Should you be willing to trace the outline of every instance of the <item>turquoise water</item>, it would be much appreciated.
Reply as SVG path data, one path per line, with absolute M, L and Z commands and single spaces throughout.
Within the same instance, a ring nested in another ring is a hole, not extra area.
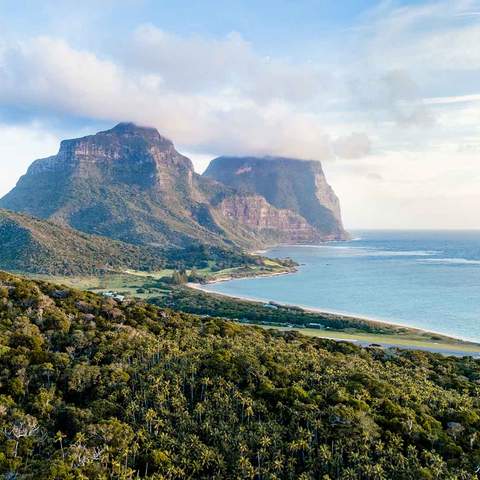
M 265 254 L 271 257 L 290 257 L 300 263 L 299 273 L 274 277 L 236 280 L 206 286 L 209 291 L 264 300 L 269 300 L 378 319 L 429 330 L 480 342 L 480 231 L 463 232 L 439 231 L 359 231 L 352 233 L 357 239 L 347 242 L 334 242 L 319 246 L 284 246 L 271 249 Z

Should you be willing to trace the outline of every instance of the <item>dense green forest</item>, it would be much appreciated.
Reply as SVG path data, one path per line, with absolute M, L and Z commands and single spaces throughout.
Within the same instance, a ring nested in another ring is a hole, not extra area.
M 166 310 L 134 299 L 123 303 L 91 293 L 0 274 L 0 473 L 7 479 L 303 479 L 448 479 L 476 479 L 480 463 L 480 362 L 469 358 L 461 359 L 420 352 L 360 348 L 350 344 L 304 337 L 294 332 L 283 333 L 238 325 L 227 321 Z

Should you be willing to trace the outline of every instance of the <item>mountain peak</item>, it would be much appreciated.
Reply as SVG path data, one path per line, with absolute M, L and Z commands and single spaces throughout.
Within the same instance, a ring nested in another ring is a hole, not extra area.
M 150 141 L 160 142 L 164 144 L 173 145 L 173 143 L 168 138 L 164 137 L 160 134 L 156 128 L 149 126 L 145 126 L 136 124 L 132 122 L 120 122 L 115 126 L 108 130 L 100 132 L 96 135 L 107 135 L 128 136 L 141 137 Z
M 139 125 L 132 122 L 121 122 L 106 132 L 118 133 L 121 134 L 128 133 L 126 134 L 149 133 L 155 133 L 159 135 L 159 133 L 157 129 L 153 127 Z

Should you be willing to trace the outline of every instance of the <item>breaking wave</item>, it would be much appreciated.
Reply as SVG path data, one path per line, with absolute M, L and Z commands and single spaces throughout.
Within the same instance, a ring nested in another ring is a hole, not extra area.
M 462 258 L 430 258 L 428 259 L 417 260 L 421 263 L 439 264 L 450 265 L 480 265 L 480 260 L 474 260 Z

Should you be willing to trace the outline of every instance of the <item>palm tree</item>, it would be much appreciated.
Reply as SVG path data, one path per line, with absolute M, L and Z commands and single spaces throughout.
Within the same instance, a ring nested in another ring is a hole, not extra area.
M 66 438 L 66 434 L 65 436 L 61 431 L 57 431 L 57 432 L 55 435 L 55 441 L 59 443 L 60 445 L 61 452 L 62 456 L 62 459 L 65 459 L 65 455 L 63 447 L 63 439 Z

